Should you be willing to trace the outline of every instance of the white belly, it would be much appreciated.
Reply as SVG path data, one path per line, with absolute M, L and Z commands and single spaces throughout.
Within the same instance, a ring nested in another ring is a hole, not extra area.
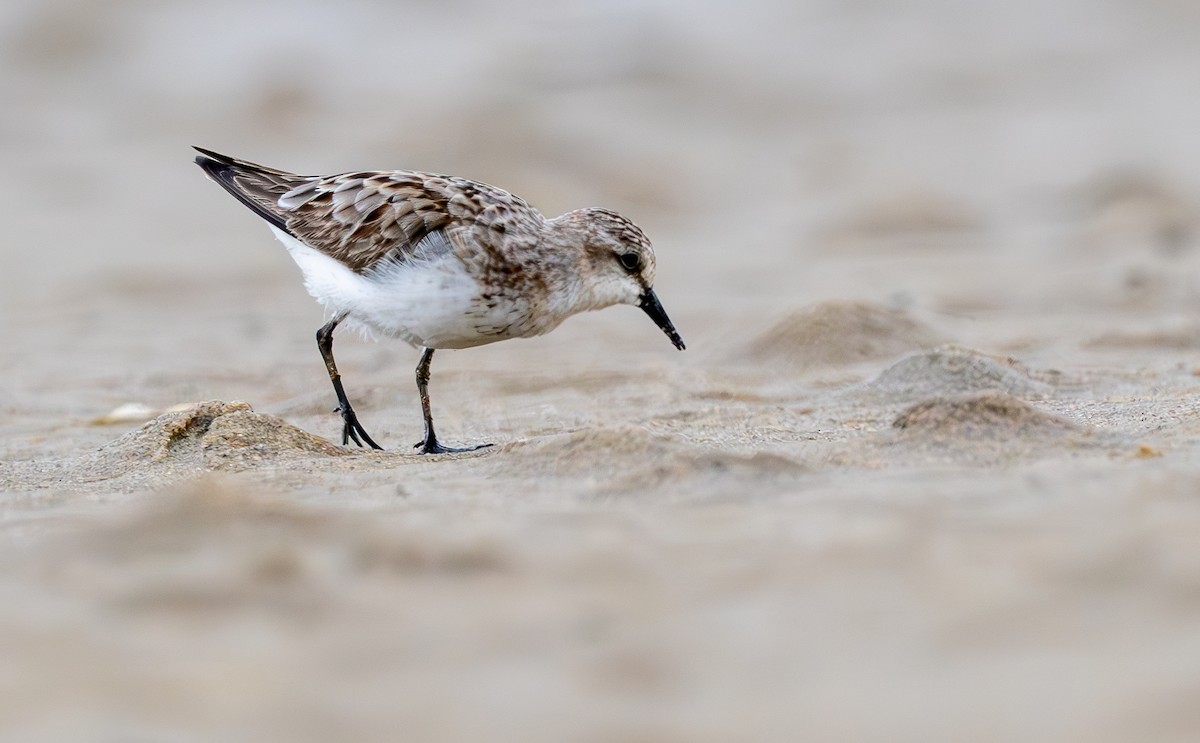
M 401 339 L 413 345 L 434 348 L 463 348 L 480 345 L 511 337 L 504 329 L 504 312 L 480 303 L 480 286 L 455 256 L 447 255 L 430 260 L 391 264 L 381 271 L 359 274 L 332 258 L 304 244 L 285 232 L 272 226 L 272 230 L 287 249 L 301 270 L 309 293 L 335 315 L 345 313 L 350 324 L 371 333 Z

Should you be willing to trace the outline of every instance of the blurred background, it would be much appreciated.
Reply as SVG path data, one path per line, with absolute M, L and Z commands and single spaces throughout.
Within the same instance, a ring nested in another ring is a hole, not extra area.
M 0 461 L 27 462 L 94 451 L 134 426 L 85 425 L 120 404 L 242 399 L 323 436 L 336 434 L 330 392 L 311 337 L 322 318 L 282 247 L 192 164 L 191 144 L 303 174 L 406 167 L 465 176 L 513 190 L 549 215 L 592 204 L 618 209 L 643 226 L 658 250 L 658 293 L 690 347 L 679 356 L 641 315 L 625 307 L 574 319 L 547 338 L 438 357 L 433 384 L 443 437 L 530 444 L 453 467 L 284 466 L 186 490 L 133 468 L 119 486 L 86 479 L 92 459 L 60 486 L 14 478 L 1 522 L 0 735 L 22 740 L 370 740 L 788 740 L 797 728 L 831 739 L 1195 740 L 1195 473 L 1176 457 L 1148 474 L 1115 455 L 1080 465 L 1069 447 L 1022 471 L 953 472 L 886 447 L 837 460 L 825 445 L 890 426 L 890 413 L 822 394 L 874 374 L 907 344 L 866 359 L 875 367 L 790 365 L 745 353 L 762 330 L 796 308 L 835 298 L 910 313 L 945 338 L 1048 368 L 1076 369 L 1074 397 L 1046 407 L 1138 435 L 1167 426 L 1179 451 L 1195 451 L 1193 384 L 1200 305 L 1200 4 L 1190 0 L 599 0 L 593 1 L 5 0 L 0 14 Z M 393 446 L 419 433 L 410 348 L 339 339 L 339 361 L 368 430 Z M 716 510 L 641 510 L 645 500 L 605 501 L 595 491 L 613 471 L 649 474 L 635 486 L 647 500 L 732 497 Z M 1136 375 L 1164 374 L 1172 399 Z M 596 450 L 610 470 L 587 471 Z M 559 450 L 563 430 L 585 437 Z
M 664 297 L 697 303 L 728 282 L 764 301 L 795 293 L 818 298 L 827 284 L 819 259 L 882 233 L 954 231 L 956 242 L 982 251 L 1063 250 L 1064 210 L 1117 206 L 1179 211 L 1195 202 L 1200 122 L 1200 52 L 1193 40 L 1200 8 L 1183 0 L 954 1 L 756 2 L 417 2 L 74 2 L 10 0 L 0 12 L 2 199 L 8 216 L 0 290 L 10 313 L 118 276 L 123 281 L 208 280 L 277 272 L 282 254 L 189 166 L 191 143 L 307 174 L 366 168 L 414 168 L 459 174 L 505 186 L 553 215 L 588 203 L 613 206 L 641 221 L 662 252 Z M 867 271 L 852 278 L 864 296 L 904 290 Z M 1164 240 L 1190 244 L 1188 214 L 1134 216 L 1182 221 Z

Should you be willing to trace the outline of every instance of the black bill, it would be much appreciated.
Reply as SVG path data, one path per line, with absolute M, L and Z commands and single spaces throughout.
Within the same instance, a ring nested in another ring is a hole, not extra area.
M 639 306 L 665 333 L 677 349 L 684 350 L 685 344 L 660 303 L 652 288 L 647 288 L 640 297 Z

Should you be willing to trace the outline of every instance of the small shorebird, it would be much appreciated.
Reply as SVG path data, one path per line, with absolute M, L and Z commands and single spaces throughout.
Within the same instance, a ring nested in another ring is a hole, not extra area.
M 329 310 L 333 318 L 317 331 L 317 343 L 334 389 L 343 423 L 342 442 L 380 449 L 359 422 L 345 392 L 332 353 L 333 331 L 344 321 L 371 334 L 397 338 L 422 348 L 416 379 L 424 420 L 424 438 L 415 447 L 427 454 L 476 450 L 488 444 L 456 449 L 442 445 L 435 434 L 428 391 L 431 361 L 435 348 L 459 349 L 550 332 L 569 316 L 618 304 L 636 305 L 647 313 L 680 351 L 686 347 L 654 293 L 655 254 L 642 229 L 616 212 L 599 208 L 579 209 L 549 220 L 520 198 L 496 187 L 458 177 L 413 171 L 353 172 L 329 176 L 306 176 L 257 165 L 197 147 L 196 163 L 219 185 L 265 220 L 299 266 L 308 292 Z

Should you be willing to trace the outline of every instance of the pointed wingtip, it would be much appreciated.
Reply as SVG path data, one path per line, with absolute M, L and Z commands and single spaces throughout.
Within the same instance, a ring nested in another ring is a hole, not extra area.
M 262 218 L 281 230 L 288 231 L 285 221 L 278 213 L 267 206 L 269 199 L 267 195 L 263 195 L 259 198 L 254 197 L 239 180 L 248 176 L 252 178 L 268 173 L 279 173 L 239 160 L 193 145 L 198 154 L 193 161 L 203 170 L 206 175 Z
M 198 164 L 202 165 L 206 162 L 215 162 L 227 165 L 233 163 L 233 158 L 208 149 L 193 145 L 192 148 L 201 154 L 193 160 Z
M 223 172 L 228 170 L 231 164 L 228 160 L 211 151 L 197 147 L 193 148 L 200 153 L 193 158 L 193 162 L 206 172 L 208 176 L 218 182 L 222 182 L 220 176 Z

